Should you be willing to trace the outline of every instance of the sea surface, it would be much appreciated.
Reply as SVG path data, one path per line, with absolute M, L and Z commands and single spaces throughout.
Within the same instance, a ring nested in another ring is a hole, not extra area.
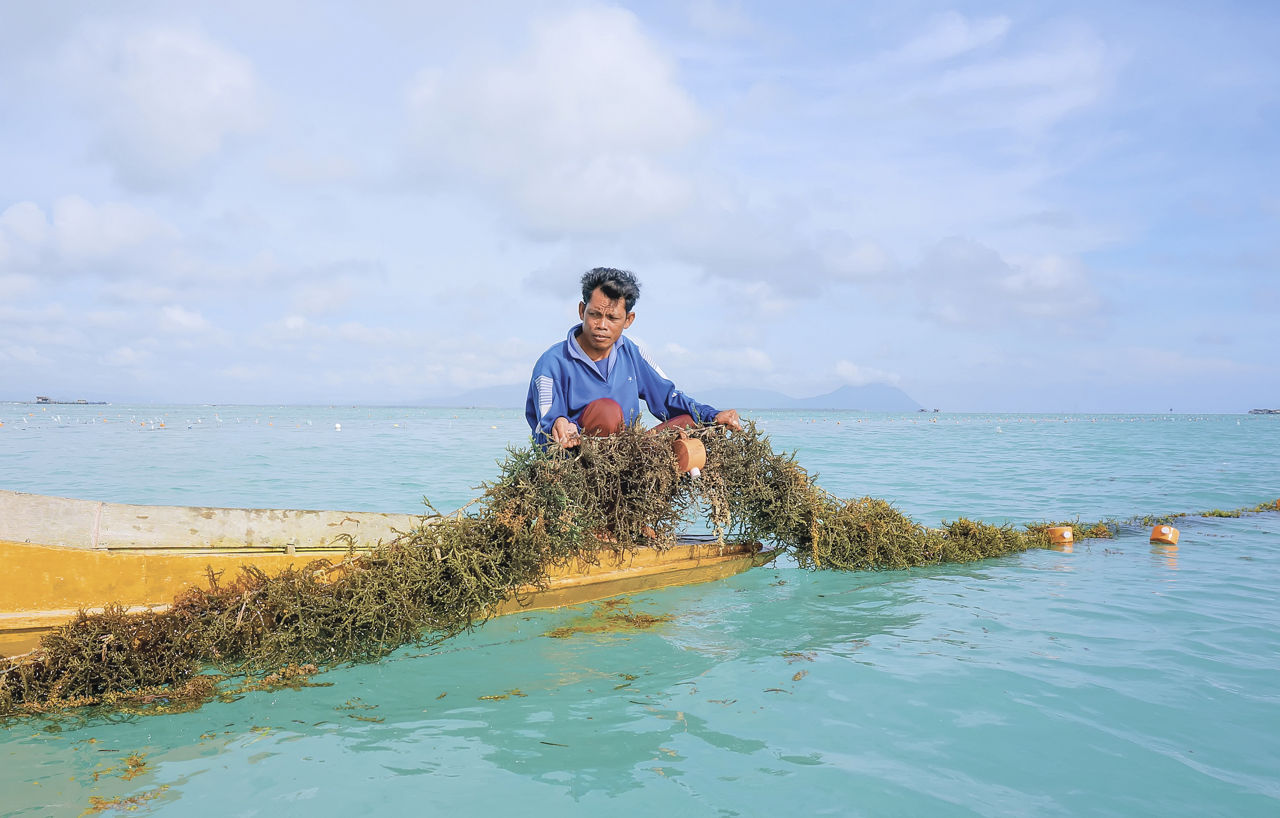
M 782 563 L 722 581 L 633 596 L 617 604 L 670 620 L 652 629 L 547 635 L 595 619 L 599 605 L 504 617 L 433 648 L 405 647 L 386 660 L 320 674 L 321 687 L 253 694 L 183 715 L 15 721 L 0 727 L 0 815 L 75 816 L 86 813 L 189 816 L 520 815 L 1030 815 L 1280 815 L 1280 513 L 1183 519 L 1177 547 L 1150 545 L 1146 526 L 1126 525 L 1118 537 L 961 566 L 865 573 L 810 572 Z M 415 512 L 426 498 L 443 512 L 471 500 L 509 446 L 525 446 L 529 432 L 520 411 L 355 407 L 0 405 L 0 488 L 112 502 Z M 1013 415 L 748 412 L 769 435 L 840 496 L 883 496 L 924 524 L 964 516 L 995 522 L 1104 518 L 1249 506 L 1280 498 L 1280 415 Z

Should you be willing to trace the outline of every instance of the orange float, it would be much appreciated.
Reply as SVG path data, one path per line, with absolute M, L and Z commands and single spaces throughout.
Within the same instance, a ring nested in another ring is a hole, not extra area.
M 1178 529 L 1168 525 L 1157 525 L 1153 528 L 1149 542 L 1170 545 L 1175 545 L 1178 543 L 1179 533 Z
M 1057 544 L 1072 543 L 1074 540 L 1073 530 L 1071 526 L 1057 526 L 1049 528 L 1047 532 L 1051 544 Z
M 673 442 L 673 451 L 676 457 L 678 470 L 682 473 L 693 473 L 695 477 L 706 464 L 706 449 L 702 441 L 685 436 L 681 436 Z

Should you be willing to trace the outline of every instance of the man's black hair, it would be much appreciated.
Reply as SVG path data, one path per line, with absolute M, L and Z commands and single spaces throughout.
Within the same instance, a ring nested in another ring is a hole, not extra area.
M 631 313 L 640 293 L 640 285 L 634 274 L 628 271 L 611 268 L 597 267 L 584 274 L 581 281 L 582 287 L 582 300 L 584 304 L 589 303 L 593 292 L 597 289 L 601 289 L 604 295 L 611 300 L 624 299 L 627 313 Z

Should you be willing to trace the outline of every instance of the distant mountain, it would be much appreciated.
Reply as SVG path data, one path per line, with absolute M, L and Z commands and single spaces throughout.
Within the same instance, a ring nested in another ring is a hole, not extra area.
M 695 398 L 719 408 L 754 409 L 770 409 L 851 410 L 893 412 L 909 412 L 919 410 L 922 406 L 900 389 L 882 384 L 872 384 L 863 386 L 844 386 L 823 395 L 805 398 L 794 398 L 776 391 L 754 388 L 703 390 L 693 393 Z M 432 396 L 422 401 L 422 405 L 436 406 L 522 409 L 525 404 L 528 386 L 524 384 L 507 384 L 471 390 L 451 395 Z

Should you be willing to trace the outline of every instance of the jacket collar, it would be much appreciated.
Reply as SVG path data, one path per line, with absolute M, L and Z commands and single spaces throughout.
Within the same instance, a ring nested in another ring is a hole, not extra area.
M 581 347 L 576 337 L 583 325 L 579 322 L 568 331 L 566 342 L 567 349 L 569 356 L 583 362 L 596 374 L 600 375 L 597 363 L 588 356 Z M 625 337 L 621 336 L 611 349 L 606 359 L 606 371 L 610 373 L 615 363 L 617 350 L 625 343 Z M 600 377 L 607 379 L 606 375 Z

